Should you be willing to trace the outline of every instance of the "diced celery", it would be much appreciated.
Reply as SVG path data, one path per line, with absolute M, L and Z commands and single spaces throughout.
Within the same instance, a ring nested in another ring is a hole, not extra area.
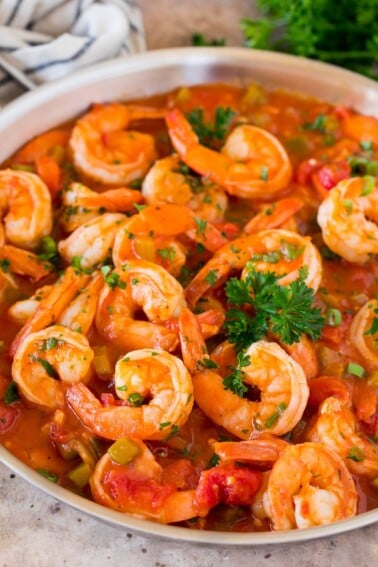
M 112 444 L 108 449 L 108 453 L 112 460 L 119 464 L 123 465 L 127 464 L 140 454 L 140 450 L 139 446 L 134 443 L 131 439 L 125 437 L 119 439 Z
M 82 488 L 87 485 L 92 474 L 92 470 L 87 463 L 82 463 L 68 473 L 69 478 L 77 487 Z

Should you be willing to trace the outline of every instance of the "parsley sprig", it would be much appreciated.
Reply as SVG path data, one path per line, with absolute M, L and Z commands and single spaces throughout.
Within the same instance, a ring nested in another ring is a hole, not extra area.
M 263 17 L 254 20 L 246 19 L 240 21 L 247 46 L 259 49 L 270 49 L 287 52 L 337 64 L 372 77 L 377 78 L 375 65 L 378 60 L 378 35 L 375 27 L 372 23 L 378 21 L 378 4 L 376 0 L 366 0 L 358 2 L 347 0 L 281 0 L 258 0 L 257 5 L 263 12 Z
M 218 143 L 223 141 L 229 130 L 236 114 L 230 107 L 217 107 L 215 111 L 214 120 L 213 124 L 205 122 L 203 109 L 199 107 L 193 109 L 185 115 L 197 135 L 201 144 L 212 147 Z
M 286 286 L 282 286 L 277 283 L 279 278 L 272 272 L 257 272 L 252 268 L 244 281 L 233 277 L 226 283 L 226 292 L 229 302 L 238 307 L 245 306 L 249 308 L 244 310 L 233 307 L 226 314 L 225 328 L 229 341 L 235 344 L 239 351 L 245 349 L 252 343 L 261 339 L 271 330 L 284 344 L 292 344 L 299 341 L 302 335 L 307 334 L 312 340 L 317 340 L 325 323 L 324 319 L 319 308 L 313 306 L 314 300 L 314 293 L 312 289 L 306 286 L 302 272 L 299 278 Z

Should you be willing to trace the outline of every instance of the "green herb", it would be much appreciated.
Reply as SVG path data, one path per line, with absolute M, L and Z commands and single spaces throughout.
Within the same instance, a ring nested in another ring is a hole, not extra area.
M 263 254 L 256 254 L 252 257 L 251 261 L 254 262 L 258 262 L 273 263 L 278 263 L 281 259 L 281 255 L 280 251 L 270 251 L 270 252 Z
M 266 166 L 262 166 L 261 170 L 260 179 L 266 181 L 268 180 L 269 168 Z
M 125 289 L 126 288 L 126 284 L 116 272 L 110 272 L 112 273 L 107 273 L 104 278 L 107 285 L 113 290 L 117 287 L 121 289 Z
M 334 308 L 327 308 L 325 315 L 326 319 L 326 323 L 330 326 L 335 327 L 339 326 L 342 322 L 342 315 L 340 311 L 338 309 Z
M 57 346 L 58 344 L 58 339 L 54 337 L 50 337 L 50 338 L 43 341 L 41 346 L 39 350 L 42 351 L 46 351 L 51 350 Z
M 371 327 L 363 334 L 367 335 L 374 335 L 378 333 L 378 317 L 375 316 L 373 319 Z M 376 315 L 378 315 L 378 308 L 375 308 L 372 312 Z
M 49 261 L 55 268 L 59 268 L 61 265 L 61 258 L 58 249 L 56 241 L 50 236 L 46 236 L 42 238 L 40 251 L 38 254 L 39 259 L 45 261 Z
M 131 394 L 128 397 L 128 402 L 129 402 L 131 406 L 136 407 L 143 405 L 144 399 L 139 393 L 136 392 Z
M 92 269 L 82 267 L 81 262 L 82 264 L 82 256 L 74 256 L 72 259 L 71 264 L 77 273 L 90 274 L 92 273 Z
M 340 256 L 332 251 L 328 246 L 325 245 L 321 248 L 320 252 L 323 259 L 332 261 L 335 260 L 340 260 Z
M 353 155 L 348 157 L 348 161 L 351 168 L 352 175 L 361 176 L 375 176 L 378 171 L 378 161 L 370 159 L 368 157 L 357 155 Z
M 199 139 L 200 143 L 211 147 L 214 142 L 219 142 L 223 141 L 229 130 L 236 113 L 231 108 L 217 107 L 215 111 L 214 122 L 213 124 L 205 123 L 204 118 L 204 112 L 202 108 L 195 108 L 185 115 Z
M 252 342 L 260 340 L 270 331 L 278 335 L 281 341 L 287 344 L 298 342 L 303 334 L 309 335 L 312 340 L 317 340 L 325 323 L 319 308 L 313 307 L 314 299 L 313 289 L 306 286 L 302 276 L 285 287 L 277 284 L 278 276 L 271 272 L 257 272 L 252 267 L 244 281 L 232 278 L 226 283 L 226 293 L 229 302 L 237 306 L 248 304 L 253 307 L 253 316 L 239 309 L 231 308 L 226 314 L 225 328 L 229 341 L 235 344 L 238 350 L 246 349 Z
M 201 360 L 198 360 L 197 362 L 197 366 L 200 367 L 207 369 L 217 369 L 220 367 L 219 366 L 216 362 L 209 358 L 205 358 Z
M 140 204 L 140 205 L 136 203 L 134 203 L 134 208 L 138 210 L 139 212 L 146 208 L 147 205 L 143 204 Z
M 160 430 L 161 430 L 165 428 L 170 426 L 171 424 L 171 422 L 162 422 L 161 424 L 160 422 L 159 429 Z
M 133 189 L 139 189 L 143 186 L 142 185 L 143 180 L 141 179 L 136 179 L 128 183 L 128 186 Z
M 0 259 L 0 267 L 1 269 L 4 273 L 8 273 L 10 268 L 11 262 L 6 258 L 2 258 L 4 259 Z
M 344 207 L 346 210 L 348 215 L 349 215 L 353 212 L 354 206 L 353 201 L 349 200 L 351 199 L 346 199 L 342 201 L 343 208 Z
M 208 274 L 206 275 L 205 280 L 211 286 L 212 286 L 216 283 L 218 279 L 217 270 L 210 270 Z
M 197 233 L 200 235 L 205 236 L 205 233 L 207 225 L 207 221 L 204 221 L 204 220 L 197 217 L 194 217 L 195 222 L 197 226 Z
M 37 471 L 39 474 L 47 479 L 52 482 L 55 483 L 57 482 L 59 478 L 58 477 L 56 474 L 41 468 L 37 469 Z
M 265 422 L 265 427 L 268 428 L 272 428 L 278 421 L 283 412 L 287 407 L 287 403 L 281 403 L 276 407 L 276 411 L 267 418 Z
M 225 390 L 229 389 L 234 393 L 241 397 L 249 390 L 243 383 L 246 375 L 242 368 L 248 366 L 250 363 L 250 357 L 241 352 L 239 352 L 237 356 L 237 366 L 232 367 L 232 371 L 229 375 L 224 378 L 223 383 Z
M 202 33 L 196 32 L 192 34 L 191 39 L 191 44 L 194 46 L 204 46 L 219 47 L 224 46 L 226 45 L 226 41 L 224 38 L 220 38 L 206 39 L 204 35 Z
M 35 360 L 40 363 L 45 370 L 49 377 L 56 379 L 58 378 L 58 374 L 57 373 L 51 364 L 45 359 L 38 357 L 37 356 Z
M 209 469 L 215 467 L 219 464 L 220 460 L 220 457 L 215 453 L 213 453 L 208 463 L 206 468 Z
M 8 405 L 13 403 L 14 402 L 19 400 L 19 395 L 17 385 L 12 379 L 6 390 L 4 397 L 4 403 Z
M 322 133 L 326 133 L 326 125 L 325 121 L 326 119 L 325 115 L 321 114 L 319 114 L 311 123 L 307 123 L 303 124 L 303 129 L 305 130 L 314 131 L 318 131 Z
M 374 0 L 365 0 L 360 2 L 325 0 L 257 0 L 257 6 L 263 11 L 263 17 L 254 20 L 246 19 L 241 21 L 241 27 L 244 32 L 246 45 L 253 48 L 278 50 L 316 59 L 343 66 L 371 77 L 377 78 L 377 73 L 374 67 L 378 60 L 378 37 L 376 23 L 378 19 L 378 3 Z
M 168 441 L 170 439 L 179 433 L 180 429 L 180 428 L 178 425 L 174 424 L 171 426 L 171 430 L 163 439 L 164 442 Z
M 356 363 L 350 362 L 347 367 L 347 372 L 359 378 L 363 378 L 366 372 L 364 368 L 360 365 Z
M 351 448 L 347 456 L 347 458 L 356 462 L 361 462 L 365 460 L 365 455 L 361 449 L 359 447 L 355 446 Z
M 296 259 L 303 254 L 305 248 L 304 246 L 300 247 L 294 244 L 287 242 L 283 242 L 283 249 L 282 251 L 284 256 L 289 260 L 294 260 Z
M 173 262 L 175 257 L 175 249 L 172 247 L 166 247 L 168 248 L 158 249 L 157 252 L 163 259 Z
M 374 191 L 375 187 L 375 178 L 371 176 L 364 176 L 363 179 L 363 187 L 362 191 L 361 196 L 366 196 L 370 194 Z

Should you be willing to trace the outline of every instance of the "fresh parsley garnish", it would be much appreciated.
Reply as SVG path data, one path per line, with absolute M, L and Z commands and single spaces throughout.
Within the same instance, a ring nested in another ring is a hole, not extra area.
M 215 111 L 214 121 L 213 124 L 205 122 L 203 109 L 199 107 L 191 110 L 191 111 L 185 115 L 197 135 L 201 144 L 211 147 L 218 142 L 222 142 L 227 134 L 231 126 L 233 120 L 236 115 L 235 111 L 228 107 L 217 107 Z
M 224 378 L 223 383 L 225 389 L 229 389 L 240 397 L 243 397 L 244 393 L 248 392 L 248 388 L 244 385 L 243 381 L 246 375 L 242 368 L 248 366 L 250 363 L 250 357 L 241 352 L 239 352 L 237 356 L 237 365 L 232 368 L 232 372 Z
M 309 335 L 311 339 L 317 340 L 325 323 L 324 319 L 319 308 L 313 306 L 314 300 L 314 293 L 312 288 L 307 287 L 304 281 L 303 274 L 296 280 L 286 286 L 282 286 L 277 283 L 279 277 L 271 272 L 257 272 L 252 267 L 244 281 L 233 277 L 226 283 L 226 292 L 229 302 L 238 307 L 248 304 L 249 312 L 240 309 L 232 308 L 226 313 L 225 329 L 230 342 L 235 344 L 238 350 L 246 349 L 252 342 L 260 340 L 270 331 L 277 335 L 283 343 L 288 344 L 298 342 L 303 334 Z

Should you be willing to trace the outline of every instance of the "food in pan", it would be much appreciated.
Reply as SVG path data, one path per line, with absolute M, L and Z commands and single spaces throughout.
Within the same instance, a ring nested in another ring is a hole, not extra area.
M 0 440 L 7 449 L 46 478 L 114 510 L 148 519 L 197 529 L 243 531 L 284 530 L 328 524 L 374 508 L 377 502 L 378 282 L 378 121 L 348 109 L 286 92 L 270 91 L 251 83 L 246 89 L 223 85 L 187 87 L 148 100 L 93 105 L 84 115 L 28 142 L 4 163 L 0 172 L 1 233 L 0 252 L 1 343 L 0 364 Z

